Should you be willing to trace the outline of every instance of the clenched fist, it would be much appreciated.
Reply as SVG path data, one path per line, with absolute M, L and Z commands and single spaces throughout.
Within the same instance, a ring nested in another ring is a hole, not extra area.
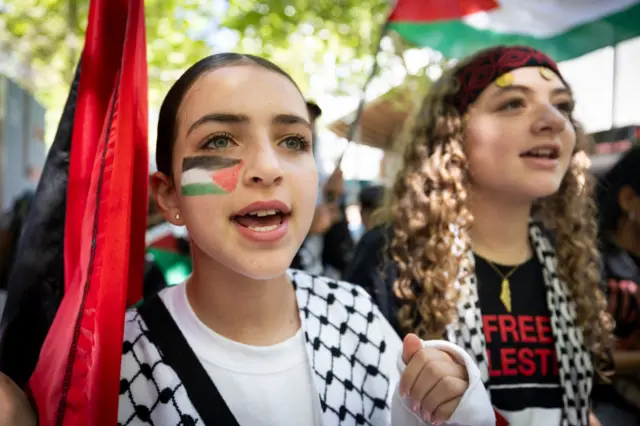
M 456 409 L 469 385 L 469 379 L 465 366 L 460 364 L 447 351 L 430 348 L 423 348 L 421 340 L 415 334 L 409 334 L 404 338 L 402 358 L 406 366 L 400 380 L 400 392 L 403 397 L 409 399 L 414 412 L 421 414 L 425 421 L 437 423 L 449 420 Z
M 37 426 L 37 417 L 25 394 L 12 380 L 2 373 L 0 373 L 0 426 Z

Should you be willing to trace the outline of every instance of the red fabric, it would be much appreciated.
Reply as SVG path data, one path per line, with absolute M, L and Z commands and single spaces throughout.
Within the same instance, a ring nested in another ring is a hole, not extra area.
M 528 46 L 497 46 L 480 52 L 464 67 L 460 69 L 456 75 L 460 88 L 456 96 L 456 107 L 461 114 L 465 112 L 468 106 L 474 102 L 484 89 L 498 78 L 506 73 L 515 69 L 534 66 L 549 68 L 562 78 L 561 74 L 555 62 L 545 54 Z
M 494 411 L 496 419 L 496 426 L 509 426 L 509 422 L 494 408 Z
M 457 20 L 477 12 L 494 10 L 499 7 L 497 0 L 450 0 L 446 1 L 442 0 L 398 0 L 388 20 L 394 22 L 427 23 L 446 20 Z
M 174 252 L 178 252 L 178 243 L 176 238 L 173 234 L 169 234 L 156 240 L 148 245 L 147 248 L 159 249 Z
M 91 0 L 86 40 L 81 62 L 81 71 L 70 159 L 65 230 L 65 294 L 41 351 L 38 363 L 29 383 L 30 390 L 38 407 L 41 425 L 72 426 L 112 426 L 117 424 L 120 364 L 125 306 L 139 300 L 142 294 L 148 179 L 147 135 L 148 131 L 147 70 L 143 0 Z

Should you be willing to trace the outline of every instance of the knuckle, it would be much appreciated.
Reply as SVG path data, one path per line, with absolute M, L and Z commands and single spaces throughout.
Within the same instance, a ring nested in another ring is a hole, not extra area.
M 445 376 L 445 367 L 440 362 L 436 361 L 430 361 L 425 367 L 426 370 L 430 376 L 438 378 Z
M 435 417 L 439 419 L 448 420 L 452 417 L 453 413 L 453 409 L 450 404 L 445 405 L 447 406 L 443 405 L 437 408 L 434 413 Z
M 461 387 L 461 383 L 460 379 L 457 378 L 452 376 L 446 376 L 441 379 L 440 383 L 443 389 L 444 390 L 450 392 L 455 392 L 455 393 L 459 392 Z
M 423 363 L 427 363 L 431 358 L 430 356 L 429 349 L 421 349 L 418 354 L 419 358 Z

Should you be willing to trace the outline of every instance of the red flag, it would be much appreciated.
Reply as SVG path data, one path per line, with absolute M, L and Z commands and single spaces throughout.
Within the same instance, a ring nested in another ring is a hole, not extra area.
M 496 417 L 496 426 L 509 426 L 509 422 L 494 408 L 494 412 Z
M 483 11 L 488 11 L 496 9 L 500 6 L 497 0 L 457 0 L 444 2 L 439 0 L 397 0 L 388 21 L 395 22 L 428 23 L 430 22 L 452 20 Z
M 41 351 L 38 363 L 29 383 L 30 390 L 38 408 L 40 424 L 62 426 L 112 426 L 117 424 L 120 361 L 125 307 L 139 300 L 142 293 L 147 200 L 148 170 L 147 137 L 148 131 L 147 70 L 143 0 L 91 0 L 85 45 L 81 60 L 81 68 L 70 158 L 65 223 L 65 294 Z

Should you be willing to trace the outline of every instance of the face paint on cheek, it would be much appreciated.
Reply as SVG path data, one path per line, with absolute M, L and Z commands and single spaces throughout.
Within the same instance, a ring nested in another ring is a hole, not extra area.
M 242 160 L 227 157 L 215 156 L 193 156 L 184 158 L 181 180 L 182 195 L 186 196 L 215 195 L 221 195 L 230 193 L 235 189 L 239 180 L 241 168 L 244 165 Z

